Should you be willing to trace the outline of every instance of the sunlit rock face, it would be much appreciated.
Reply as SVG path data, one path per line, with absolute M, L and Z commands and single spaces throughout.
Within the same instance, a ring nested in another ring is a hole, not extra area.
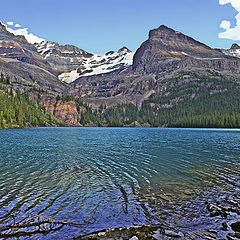
M 68 102 L 58 101 L 52 99 L 48 99 L 43 102 L 43 105 L 45 109 L 56 117 L 62 122 L 69 126 L 79 126 L 79 116 L 80 116 L 75 102 L 69 101 Z
M 214 69 L 220 71 L 228 70 L 230 71 L 239 72 L 238 65 L 239 67 L 239 61 L 233 58 L 229 58 L 225 55 L 218 49 L 213 49 L 204 44 L 197 41 L 192 38 L 172 29 L 163 25 L 158 28 L 150 31 L 148 40 L 143 43 L 137 51 L 134 57 L 133 65 L 133 69 L 146 73 L 151 73 L 155 72 L 160 73 L 165 73 L 173 71 L 178 69 L 189 68 L 207 68 Z

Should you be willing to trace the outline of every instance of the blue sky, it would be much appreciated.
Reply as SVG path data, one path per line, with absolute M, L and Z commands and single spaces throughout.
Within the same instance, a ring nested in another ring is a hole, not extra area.
M 226 19 L 235 25 L 235 17 L 237 12 L 230 4 L 220 5 L 219 1 L 227 2 L 240 0 L 43 0 L 39 1 L 33 0 L 1 0 L 0 6 L 1 14 L 0 20 L 5 23 L 11 21 L 22 25 L 22 27 L 27 27 L 29 31 L 45 39 L 59 42 L 63 44 L 67 43 L 76 45 L 90 52 L 101 53 L 111 50 L 116 50 L 125 45 L 132 50 L 136 50 L 143 41 L 147 38 L 149 30 L 164 24 L 193 37 L 213 47 L 219 47 L 228 48 L 232 43 L 237 41 L 218 38 L 218 34 L 222 31 L 219 26 L 222 21 Z

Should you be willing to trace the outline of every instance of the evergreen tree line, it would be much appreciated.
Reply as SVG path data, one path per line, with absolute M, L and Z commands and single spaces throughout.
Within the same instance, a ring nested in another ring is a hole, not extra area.
M 149 124 L 152 127 L 187 127 L 194 128 L 192 127 L 203 128 L 240 128 L 240 97 L 239 90 L 237 89 L 230 92 L 228 91 L 211 95 L 206 93 L 200 94 L 197 98 L 184 101 L 170 108 L 166 108 L 158 109 L 155 107 L 156 101 L 154 98 L 144 102 L 140 108 L 133 104 L 120 104 L 114 107 L 108 108 L 103 107 L 96 111 L 92 111 L 90 107 L 82 114 L 80 122 L 83 125 L 95 123 L 99 126 L 110 126 L 115 127 L 128 126 L 143 125 Z
M 59 125 L 59 121 L 55 117 L 48 113 L 36 103 L 29 100 L 27 96 L 21 95 L 18 93 L 13 92 L 15 91 L 10 91 L 5 88 L 9 85 L 10 81 L 8 77 L 4 77 L 1 73 L 0 78 L 0 128 L 23 127 L 45 126 L 54 125 Z
M 80 99 L 76 99 L 71 95 L 57 96 L 55 100 L 70 101 L 75 101 L 78 107 L 80 118 L 80 122 L 83 126 L 88 125 L 106 126 L 113 127 L 148 125 L 152 127 L 199 127 L 206 128 L 210 127 L 223 128 L 240 128 L 240 94 L 239 85 L 234 81 L 230 81 L 219 76 L 213 78 L 205 77 L 200 78 L 197 75 L 198 81 L 189 82 L 188 85 L 180 84 L 176 89 L 176 85 L 185 77 L 179 77 L 170 82 L 172 86 L 168 90 L 168 94 L 165 96 L 154 95 L 147 100 L 140 106 L 135 105 L 131 103 L 121 104 L 112 107 L 108 107 L 101 105 L 98 110 L 94 110 Z M 37 126 L 60 125 L 59 121 L 55 117 L 48 113 L 36 103 L 29 100 L 27 96 L 22 95 L 18 93 L 5 91 L 11 88 L 10 77 L 4 77 L 2 73 L 0 76 L 0 128 Z M 172 106 L 171 104 L 172 99 L 178 99 L 183 98 Z M 168 105 L 168 107 L 163 108 L 164 105 Z M 196 97 L 192 98 L 193 94 Z

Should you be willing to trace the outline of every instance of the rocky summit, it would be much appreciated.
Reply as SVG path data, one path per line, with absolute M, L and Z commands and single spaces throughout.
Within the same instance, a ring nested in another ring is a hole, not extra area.
M 235 43 L 235 44 L 232 45 L 230 49 L 222 49 L 222 52 L 227 55 L 240 58 L 240 47 L 239 45 Z
M 152 73 L 163 74 L 174 71 L 178 69 L 195 68 L 199 68 L 210 69 L 220 71 L 225 71 L 223 70 L 239 73 L 239 60 L 225 56 L 220 50 L 213 49 L 197 41 L 192 38 L 172 29 L 163 25 L 158 28 L 150 31 L 148 40 L 144 42 L 141 46 L 137 51 L 134 57 L 133 69 L 138 70 L 145 73 Z
M 95 104 L 96 102 L 109 104 L 129 101 L 137 104 L 141 103 L 153 95 L 162 96 L 168 94 L 170 88 L 177 88 L 178 85 L 182 85 L 187 90 L 192 83 L 199 85 L 199 79 L 204 75 L 214 75 L 214 72 L 224 75 L 229 75 L 239 74 L 240 68 L 240 59 L 227 55 L 220 50 L 211 48 L 181 33 L 163 25 L 158 28 L 150 31 L 148 40 L 145 41 L 136 52 L 133 59 L 133 65 L 123 71 L 116 71 L 106 74 L 84 77 L 79 78 L 70 85 L 70 92 L 77 97 L 82 98 Z M 175 87 L 170 79 L 179 78 Z M 196 74 L 193 77 L 188 74 L 189 71 Z M 211 84 L 211 79 L 213 76 L 209 77 L 209 81 L 206 85 Z M 179 80 L 183 77 L 186 80 Z
M 126 109 L 113 118 L 121 119 L 119 125 L 173 126 L 173 122 L 159 122 L 160 116 L 166 115 L 169 110 L 178 108 L 185 109 L 189 104 L 199 106 L 199 101 L 206 95 L 209 101 L 220 102 L 216 99 L 223 95 L 235 97 L 227 102 L 232 107 L 226 106 L 226 109 L 233 109 L 235 115 L 236 108 L 234 104 L 238 102 L 240 82 L 239 78 L 240 68 L 240 62 L 239 45 L 235 44 L 229 49 L 214 49 L 182 33 L 163 25 L 150 31 L 148 38 L 134 53 L 125 46 L 117 51 L 110 51 L 104 54 L 93 54 L 75 46 L 69 45 L 63 45 L 53 42 L 45 41 L 35 44 L 31 44 L 22 36 L 17 36 L 9 32 L 4 25 L 0 23 L 0 71 L 3 76 L 10 79 L 9 88 L 26 95 L 31 99 L 39 104 L 65 124 L 70 125 L 88 124 L 93 125 L 97 124 L 106 125 L 111 120 L 107 116 L 117 110 L 115 106 L 132 104 L 136 106 L 134 118 L 125 115 Z M 155 117 L 147 118 L 142 116 L 150 116 L 149 112 L 155 113 Z M 205 106 L 211 103 L 201 103 Z M 139 115 L 139 111 L 145 111 Z M 154 118 L 154 124 L 150 121 Z M 133 110 L 129 111 L 132 115 Z M 219 111 L 221 111 L 219 102 Z

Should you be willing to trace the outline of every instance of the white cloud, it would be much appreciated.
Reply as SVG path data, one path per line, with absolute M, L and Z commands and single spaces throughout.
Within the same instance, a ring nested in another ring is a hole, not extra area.
M 230 21 L 227 21 L 225 20 L 221 22 L 220 27 L 221 28 L 227 30 L 231 27 L 231 25 Z
M 20 28 L 22 26 L 19 24 L 15 24 L 16 29 L 17 28 Z
M 28 42 L 32 44 L 37 43 L 39 43 L 46 40 L 37 36 L 32 33 L 29 33 L 28 28 L 19 28 L 22 26 L 19 24 L 15 24 L 16 29 L 15 30 L 10 27 L 5 25 L 8 31 L 14 34 L 15 35 L 21 35 L 25 37 Z M 7 23 L 8 25 L 10 24 L 8 23 Z M 14 26 L 14 23 L 13 24 Z
M 8 24 L 6 25 L 13 26 L 14 24 L 14 22 L 10 21 L 6 23 Z
M 240 0 L 219 0 L 219 3 L 220 5 L 231 4 L 232 6 L 238 13 L 235 17 L 236 21 L 236 25 L 232 27 L 230 21 L 224 20 L 221 22 L 220 27 L 226 31 L 219 33 L 219 38 L 226 39 L 236 40 L 240 40 Z

